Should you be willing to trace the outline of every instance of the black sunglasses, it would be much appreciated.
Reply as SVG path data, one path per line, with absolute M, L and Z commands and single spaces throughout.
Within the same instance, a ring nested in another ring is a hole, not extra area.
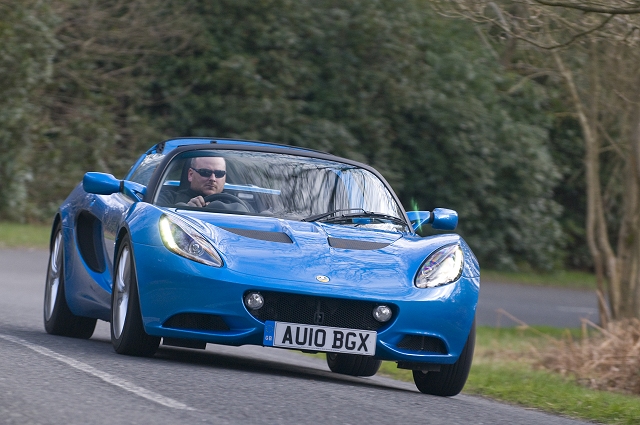
M 212 170 L 204 168 L 196 169 L 192 167 L 189 167 L 196 172 L 201 176 L 205 178 L 209 178 L 212 174 L 217 178 L 221 178 L 225 176 L 227 171 L 223 170 Z

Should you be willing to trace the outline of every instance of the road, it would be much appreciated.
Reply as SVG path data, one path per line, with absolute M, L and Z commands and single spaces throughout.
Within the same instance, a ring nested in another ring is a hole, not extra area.
M 206 351 L 162 347 L 153 359 L 118 356 L 110 346 L 108 324 L 100 321 L 93 337 L 87 341 L 47 335 L 43 329 L 41 307 L 47 254 L 42 251 L 0 250 L 0 424 L 143 424 L 208 423 L 223 424 L 256 423 L 263 424 L 315 423 L 500 424 L 532 424 L 566 425 L 587 423 L 502 404 L 465 394 L 446 399 L 419 394 L 413 385 L 381 377 L 353 378 L 330 373 L 322 360 L 288 351 L 258 347 L 226 347 L 209 344 Z
M 580 327 L 582 317 L 598 324 L 598 316 L 597 297 L 594 291 L 530 286 L 488 282 L 481 279 L 481 287 L 477 313 L 477 319 L 479 324 L 497 327 L 503 327 L 514 326 L 520 324 L 515 319 L 530 325 L 544 325 L 556 327 Z

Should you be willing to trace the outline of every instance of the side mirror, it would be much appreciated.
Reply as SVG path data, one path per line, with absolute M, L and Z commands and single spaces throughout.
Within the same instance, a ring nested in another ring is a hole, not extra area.
M 121 192 L 130 197 L 141 202 L 146 192 L 146 187 L 140 184 L 130 181 L 116 179 L 113 175 L 104 173 L 94 172 L 87 172 L 83 178 L 83 189 L 88 193 L 103 195 L 109 195 Z
M 458 215 L 456 211 L 443 208 L 435 208 L 432 212 L 426 211 L 411 211 L 407 212 L 407 215 L 412 224 L 414 231 L 424 224 L 431 224 L 432 228 L 438 230 L 453 230 L 457 227 L 458 219 Z
M 435 208 L 432 213 L 433 217 L 432 221 L 431 221 L 433 229 L 442 230 L 455 230 L 457 226 L 458 222 L 458 215 L 456 211 L 450 209 L 442 208 Z
M 114 177 L 113 175 L 104 173 L 94 172 L 88 172 L 84 175 L 83 182 L 83 189 L 88 193 L 103 195 L 111 195 L 120 191 L 121 182 Z

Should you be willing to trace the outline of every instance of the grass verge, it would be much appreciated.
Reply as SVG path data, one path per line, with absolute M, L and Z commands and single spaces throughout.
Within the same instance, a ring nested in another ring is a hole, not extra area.
M 558 375 L 542 370 L 533 370 L 526 365 L 514 362 L 503 362 L 487 363 L 480 361 L 473 366 L 464 393 L 476 394 L 522 406 L 606 424 L 638 424 L 640 420 L 640 397 L 588 389 Z
M 562 270 L 547 273 L 525 272 L 504 272 L 482 269 L 481 274 L 481 281 L 486 281 L 502 283 L 516 283 L 528 285 L 562 287 L 584 289 L 596 289 L 596 279 L 594 274 L 580 271 Z
M 51 228 L 49 224 L 36 225 L 32 224 L 20 224 L 5 222 L 0 222 L 0 248 L 32 248 L 47 249 L 48 247 Z
M 593 390 L 579 385 L 573 380 L 545 370 L 536 370 L 526 354 L 532 347 L 543 347 L 548 337 L 558 338 L 568 330 L 545 327 L 535 327 L 534 332 L 513 328 L 501 328 L 478 327 L 475 355 L 470 375 L 463 392 L 553 413 L 606 424 L 640 424 L 640 397 L 632 395 Z M 411 371 L 397 369 L 396 363 L 384 361 L 379 373 L 404 381 L 412 381 Z M 580 334 L 580 329 L 570 330 L 576 336 Z

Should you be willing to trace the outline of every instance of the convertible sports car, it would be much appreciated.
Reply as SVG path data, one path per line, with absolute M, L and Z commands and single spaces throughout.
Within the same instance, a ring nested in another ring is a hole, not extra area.
M 238 345 L 249 344 L 326 353 L 328 366 L 334 372 L 357 376 L 374 376 L 383 360 L 397 361 L 398 367 L 412 370 L 416 386 L 423 393 L 452 397 L 462 391 L 471 365 L 475 339 L 475 313 L 479 291 L 479 265 L 470 248 L 459 235 L 450 233 L 421 238 L 415 231 L 426 224 L 440 230 L 455 230 L 458 213 L 447 209 L 406 212 L 384 177 L 367 165 L 309 149 L 253 141 L 195 138 L 180 138 L 158 143 L 141 156 L 122 181 L 103 173 L 89 172 L 63 203 L 53 221 L 44 302 L 44 329 L 52 334 L 89 339 L 98 319 L 110 322 L 112 343 L 117 353 L 152 357 L 160 344 L 203 349 L 207 343 Z

